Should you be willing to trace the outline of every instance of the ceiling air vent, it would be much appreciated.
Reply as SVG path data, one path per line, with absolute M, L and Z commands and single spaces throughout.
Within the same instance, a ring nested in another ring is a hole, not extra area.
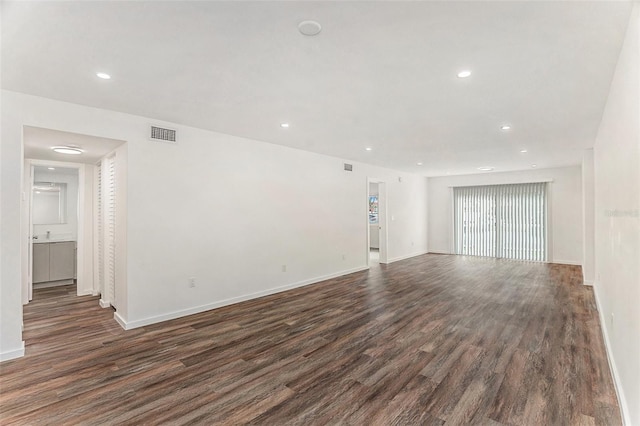
M 353 171 L 353 166 L 352 164 L 344 163 L 344 170 L 347 171 Z
M 155 126 L 151 126 L 150 137 L 151 140 L 167 142 L 172 143 L 176 143 L 176 130 L 172 129 L 163 128 Z

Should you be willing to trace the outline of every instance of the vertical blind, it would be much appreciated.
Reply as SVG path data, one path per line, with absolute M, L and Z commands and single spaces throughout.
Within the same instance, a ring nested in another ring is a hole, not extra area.
M 527 183 L 520 184 L 462 187 L 454 188 L 454 234 L 456 254 L 497 257 L 522 260 L 547 261 L 546 226 L 546 183 Z

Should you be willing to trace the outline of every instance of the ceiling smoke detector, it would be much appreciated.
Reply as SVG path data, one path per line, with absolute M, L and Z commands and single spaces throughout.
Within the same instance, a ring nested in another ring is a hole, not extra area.
M 299 23 L 298 28 L 300 33 L 306 36 L 314 36 L 320 33 L 322 28 L 318 22 L 310 20 L 306 20 L 308 21 L 303 21 Z

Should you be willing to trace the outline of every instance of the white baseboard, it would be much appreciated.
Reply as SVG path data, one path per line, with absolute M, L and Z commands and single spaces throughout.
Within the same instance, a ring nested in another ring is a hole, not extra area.
M 135 327 L 128 327 L 127 322 L 121 317 L 117 311 L 115 312 L 114 313 L 114 318 L 117 323 L 125 330 L 128 330 Z
M 583 284 L 589 286 L 594 286 L 594 282 L 590 280 L 584 280 L 583 278 Z
M 562 260 L 554 259 L 550 261 L 547 263 L 562 264 L 569 265 L 582 266 L 582 264 L 580 261 L 576 261 Z
M 426 253 L 433 254 L 437 254 L 448 255 L 452 254 L 451 252 L 447 251 L 430 250 Z
M 403 256 L 397 257 L 390 259 L 389 258 L 387 263 L 391 263 L 407 259 L 418 256 L 423 255 L 428 253 L 428 251 L 424 250 L 426 251 L 422 251 L 415 253 Z
M 24 341 L 22 341 L 21 346 L 21 348 L 9 351 L 3 352 L 0 353 L 0 362 L 6 361 L 22 357 L 25 355 L 25 345 Z
M 608 362 L 613 379 L 614 385 L 620 406 L 621 413 L 623 424 L 631 426 L 630 415 L 624 392 L 620 385 L 621 383 L 620 377 L 613 357 L 611 351 L 611 346 L 608 333 L 606 326 L 606 322 L 603 311 L 601 307 L 596 288 L 594 288 L 594 296 L 599 316 L 601 328 L 604 340 Z
M 100 307 L 103 308 L 107 308 L 111 306 L 111 304 L 109 302 L 102 299 L 100 299 L 99 302 Z
M 74 283 L 74 279 L 67 279 L 63 280 L 52 281 L 37 283 L 33 284 L 33 289 L 51 288 L 52 287 L 64 286 L 69 285 Z
M 115 320 L 120 324 L 123 329 L 128 330 L 152 324 L 170 320 L 222 307 L 265 296 L 274 294 L 316 283 L 357 272 L 369 269 L 368 265 L 339 272 L 278 287 L 266 290 L 224 300 L 164 314 L 132 321 L 126 321 L 116 312 L 114 315 Z

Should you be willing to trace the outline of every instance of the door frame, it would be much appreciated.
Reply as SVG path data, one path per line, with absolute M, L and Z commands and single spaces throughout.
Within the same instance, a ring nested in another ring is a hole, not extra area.
M 33 296 L 33 261 L 33 227 L 32 212 L 34 176 L 34 170 L 36 166 L 41 166 L 78 169 L 78 202 L 77 209 L 78 213 L 76 247 L 76 271 L 77 295 L 93 294 L 93 284 L 90 292 L 85 289 L 86 281 L 84 267 L 86 244 L 84 227 L 87 219 L 85 205 L 85 164 L 79 163 L 63 162 L 50 160 L 24 159 L 29 171 L 25 184 L 25 192 L 29 192 L 24 197 L 26 207 L 25 211 L 27 216 L 25 220 L 29 223 L 26 237 L 28 242 L 25 246 L 26 254 L 23 252 L 23 259 L 27 264 L 23 267 L 22 288 L 22 296 L 23 304 L 26 304 L 32 300 Z
M 367 226 L 366 231 L 366 252 L 367 266 L 370 266 L 370 233 L 369 218 L 368 214 L 369 210 L 369 205 L 368 207 L 370 192 L 370 184 L 373 183 L 378 184 L 378 198 L 379 252 L 379 264 L 388 264 L 388 243 L 387 192 L 386 181 L 376 178 L 368 177 L 366 187 L 366 222 Z

